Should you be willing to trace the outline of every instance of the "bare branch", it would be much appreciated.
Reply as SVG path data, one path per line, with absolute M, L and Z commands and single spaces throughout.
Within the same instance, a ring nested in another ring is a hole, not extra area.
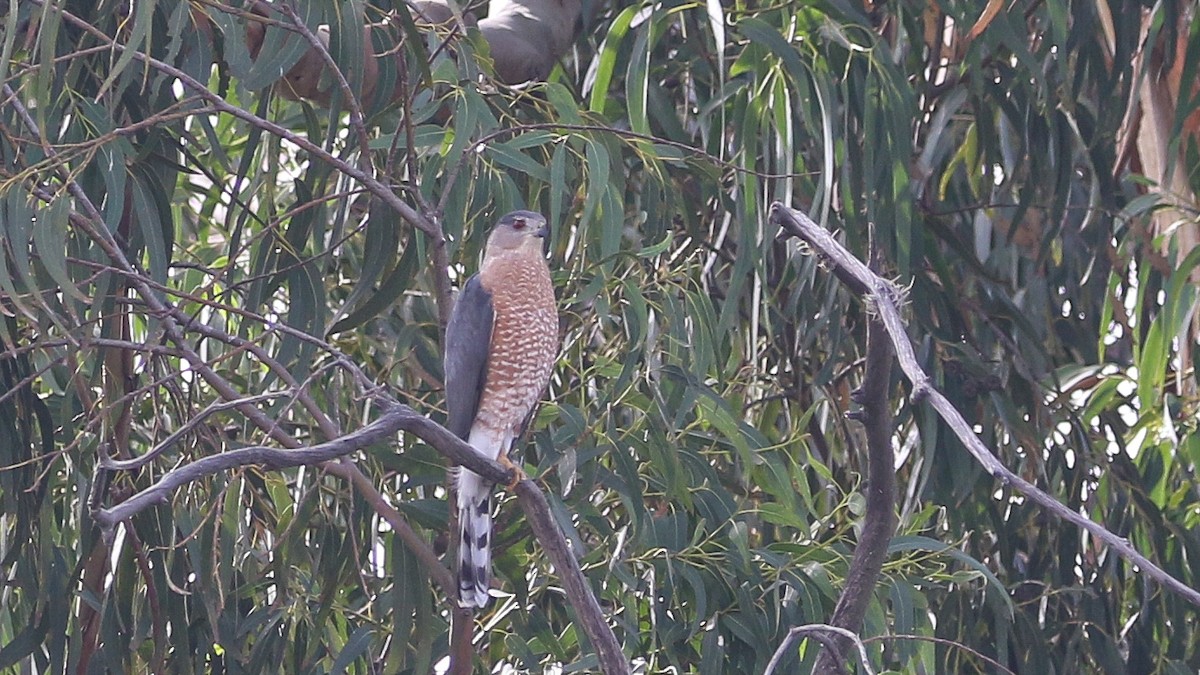
M 836 651 L 839 646 L 836 638 L 841 638 L 855 646 L 864 670 L 869 675 L 874 675 L 874 671 L 868 658 L 863 641 L 853 632 L 845 628 L 824 624 L 808 624 L 791 628 L 786 638 L 776 650 L 764 671 L 764 675 L 772 675 L 792 647 L 796 640 L 806 635 L 810 635 L 822 643 L 829 650 Z
M 893 353 L 884 326 L 873 317 L 868 326 L 865 371 L 862 384 L 854 397 L 862 403 L 861 419 L 866 427 L 868 478 L 865 490 L 866 507 L 862 522 L 862 532 L 851 562 L 845 585 L 829 622 L 832 626 L 856 632 L 860 629 L 878 580 L 897 521 L 895 510 L 896 488 L 891 439 L 893 426 L 889 402 Z M 850 640 L 842 637 L 833 637 L 838 649 L 824 649 L 817 659 L 813 673 L 834 674 L 843 672 L 840 655 L 850 648 Z
M 532 481 L 526 479 L 517 484 L 516 491 L 523 509 L 540 542 L 560 576 L 567 595 L 575 609 L 578 618 L 597 653 L 602 671 L 607 674 L 631 672 L 629 662 L 625 657 L 594 596 L 562 531 L 554 521 L 544 494 Z
M 1053 497 L 1008 469 L 982 442 L 951 402 L 933 386 L 916 357 L 898 309 L 898 292 L 891 283 L 881 278 L 839 244 L 831 235 L 801 212 L 777 202 L 771 205 L 770 220 L 784 228 L 787 233 L 800 238 L 817 251 L 831 265 L 833 273 L 855 293 L 870 301 L 891 338 L 901 368 L 912 385 L 911 399 L 915 402 L 928 401 L 980 465 L 1003 484 L 1009 486 L 1051 514 L 1078 526 L 1109 546 L 1113 551 L 1145 572 L 1148 577 L 1200 607 L 1200 592 L 1179 581 L 1136 550 L 1128 540 L 1119 536 L 1082 514 L 1071 510 Z
M 234 468 L 255 465 L 274 470 L 303 465 L 315 464 L 337 458 L 372 445 L 393 440 L 395 433 L 402 428 L 407 417 L 416 413 L 404 407 L 389 411 L 367 426 L 339 438 L 305 448 L 286 449 L 262 446 L 251 446 L 204 457 L 176 468 L 166 474 L 156 483 L 117 505 L 96 510 L 92 516 L 102 527 L 110 528 L 151 506 L 166 503 L 177 488 L 200 478 Z
M 446 457 L 497 484 L 510 484 L 515 476 L 498 462 L 482 457 L 465 442 L 440 425 L 406 406 L 387 399 L 380 399 L 386 410 L 378 419 L 362 428 L 336 439 L 308 447 L 288 449 L 254 446 L 205 457 L 170 471 L 155 484 L 113 507 L 94 509 L 93 516 L 102 527 L 110 528 L 149 507 L 165 503 L 177 488 L 200 478 L 233 468 L 254 465 L 275 470 L 296 466 L 329 462 L 374 444 L 392 441 L 397 432 L 404 431 L 416 435 Z M 602 669 L 607 674 L 630 672 L 629 664 L 565 538 L 550 512 L 549 506 L 539 487 L 528 478 L 517 482 L 516 491 L 531 528 L 562 578 L 564 588 L 584 630 L 597 652 Z M 335 474 L 348 476 L 360 489 L 366 480 L 341 467 L 350 465 L 331 463 L 325 468 Z M 435 575 L 435 579 L 448 593 L 452 593 L 453 583 L 447 572 L 445 578 Z M 446 571 L 440 563 L 436 567 Z

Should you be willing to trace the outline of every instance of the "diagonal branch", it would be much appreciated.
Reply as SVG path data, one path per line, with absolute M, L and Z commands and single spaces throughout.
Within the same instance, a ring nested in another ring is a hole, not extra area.
M 542 546 L 560 577 L 567 595 L 585 632 L 596 650 L 602 672 L 608 675 L 631 672 L 630 666 L 595 597 L 562 531 L 554 521 L 547 501 L 543 493 L 531 480 L 525 479 L 518 483 L 515 490 L 524 511 Z
M 980 465 L 1003 484 L 1012 488 L 1054 516 L 1078 526 L 1109 546 L 1118 555 L 1135 565 L 1153 580 L 1200 607 L 1200 592 L 1179 581 L 1135 549 L 1131 543 L 1082 514 L 1071 510 L 1053 497 L 1004 466 L 979 438 L 949 400 L 933 386 L 916 357 L 899 312 L 899 291 L 889 282 L 875 274 L 837 242 L 829 233 L 801 212 L 775 201 L 770 208 L 770 221 L 782 227 L 787 234 L 800 238 L 819 253 L 830 266 L 833 274 L 859 296 L 870 302 L 887 331 L 895 348 L 900 366 L 912 385 L 911 399 L 915 402 L 928 401 Z
M 370 170 L 370 149 L 360 100 L 350 85 L 343 72 L 331 55 L 327 46 L 307 26 L 290 3 L 285 2 L 267 6 L 276 8 L 287 16 L 295 28 L 318 54 L 335 79 L 344 99 L 344 104 L 349 110 L 349 121 L 359 145 L 360 165 L 364 170 Z M 365 32 L 366 43 L 370 49 L 370 29 Z
M 176 489 L 200 478 L 233 468 L 254 465 L 272 470 L 328 462 L 327 469 L 337 473 L 341 465 L 331 462 L 374 444 L 391 442 L 397 432 L 411 432 L 449 459 L 498 484 L 511 484 L 514 474 L 497 462 L 480 456 L 465 442 L 440 425 L 410 408 L 384 397 L 379 398 L 384 410 L 379 418 L 358 430 L 320 444 L 292 449 L 252 446 L 202 458 L 171 470 L 156 483 L 115 506 L 93 509 L 93 517 L 101 526 L 109 529 L 150 507 L 166 503 Z M 597 652 L 602 671 L 607 674 L 629 673 L 629 664 L 561 530 L 555 522 L 541 489 L 531 480 L 523 479 L 516 484 L 516 493 L 533 531 L 562 579 L 564 588 L 584 630 Z M 431 570 L 438 570 L 434 578 L 448 595 L 453 592 L 453 581 L 445 567 L 435 557 L 431 564 L 423 559 Z

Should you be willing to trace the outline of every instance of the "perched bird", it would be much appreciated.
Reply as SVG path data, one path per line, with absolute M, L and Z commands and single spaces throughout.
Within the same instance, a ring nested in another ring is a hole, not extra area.
M 549 232 L 544 216 L 530 211 L 516 211 L 501 218 L 490 233 L 480 269 L 463 287 L 446 328 L 444 366 L 449 429 L 481 455 L 515 468 L 507 456 L 514 443 L 521 437 L 547 385 L 559 346 L 557 309 L 548 266 L 541 244 Z M 459 605 L 480 608 L 488 603 L 491 575 L 492 485 L 477 474 L 462 467 L 457 476 L 457 499 L 459 528 L 458 579 Z

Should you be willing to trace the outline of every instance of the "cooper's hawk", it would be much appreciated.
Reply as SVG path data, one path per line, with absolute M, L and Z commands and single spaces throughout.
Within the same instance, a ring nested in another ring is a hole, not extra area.
M 501 218 L 490 234 L 480 271 L 468 280 L 457 301 L 446 329 L 444 364 L 449 429 L 485 457 L 507 463 L 510 448 L 520 438 L 547 384 L 559 346 L 557 314 L 553 289 L 541 242 L 548 233 L 545 217 L 529 211 L 516 211 Z M 459 471 L 457 481 L 460 536 L 458 564 L 459 604 L 465 607 L 484 607 L 488 601 L 491 575 L 492 485 L 477 474 L 464 468 Z

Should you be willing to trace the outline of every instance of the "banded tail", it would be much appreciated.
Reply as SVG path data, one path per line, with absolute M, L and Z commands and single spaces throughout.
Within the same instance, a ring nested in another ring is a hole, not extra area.
M 490 600 L 488 592 L 491 581 L 492 495 L 492 485 L 477 474 L 461 468 L 458 480 L 459 536 L 457 581 L 460 607 L 484 608 Z

